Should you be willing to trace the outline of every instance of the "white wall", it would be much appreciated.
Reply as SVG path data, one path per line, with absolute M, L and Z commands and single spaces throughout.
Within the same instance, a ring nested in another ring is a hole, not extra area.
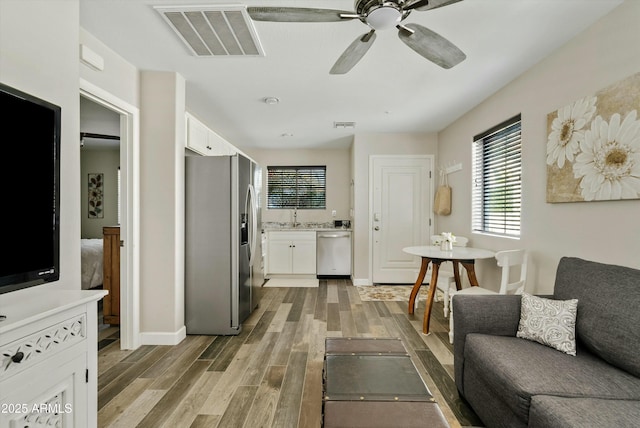
M 52 288 L 81 289 L 80 246 L 80 167 L 79 152 L 78 39 L 79 1 L 24 0 L 1 0 L 0 5 L 0 82 L 53 103 L 62 107 L 60 201 L 60 280 L 46 286 Z
M 627 1 L 530 70 L 478 106 L 439 134 L 440 163 L 457 161 L 463 163 L 463 170 L 449 175 L 453 193 L 453 207 L 451 216 L 438 218 L 438 231 L 449 231 L 470 236 L 472 245 L 497 250 L 522 247 L 531 250 L 532 264 L 529 274 L 529 292 L 552 293 L 558 261 L 563 256 L 573 256 L 601 262 L 640 268 L 640 200 L 568 203 L 552 204 L 546 202 L 546 126 L 547 114 L 582 97 L 592 94 L 640 70 L 640 58 L 638 44 L 640 40 L 640 2 L 633 0 Z M 522 232 L 520 240 L 470 234 L 470 183 L 471 141 L 473 136 L 517 114 L 522 112 L 523 161 Z M 477 271 L 481 285 L 498 284 L 499 280 L 495 263 L 483 262 Z
M 353 226 L 353 250 L 354 264 L 353 281 L 358 285 L 371 284 L 369 250 L 370 241 L 369 218 L 369 159 L 371 155 L 397 155 L 428 154 L 437 155 L 437 134 L 393 134 L 356 134 L 352 149 L 352 176 L 354 183 L 353 205 L 354 211 Z
M 247 154 L 259 163 L 263 169 L 263 182 L 265 186 L 262 199 L 262 206 L 266 207 L 267 166 L 326 166 L 327 191 L 326 196 L 326 210 L 298 210 L 297 217 L 298 222 L 307 222 L 322 223 L 340 219 L 349 220 L 349 201 L 351 172 L 350 153 L 349 148 L 344 149 L 334 149 L 316 150 L 312 149 L 284 150 L 271 150 L 259 149 L 247 150 Z M 276 210 L 263 208 L 262 215 L 262 222 L 292 222 L 292 210 Z M 336 218 L 332 217 L 332 210 L 336 210 Z

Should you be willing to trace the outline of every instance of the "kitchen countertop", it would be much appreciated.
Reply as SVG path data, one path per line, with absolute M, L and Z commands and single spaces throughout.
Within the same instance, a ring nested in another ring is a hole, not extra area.
M 261 229 L 265 232 L 272 231 L 351 231 L 351 228 L 339 227 L 333 227 L 332 223 L 302 223 L 295 228 L 292 223 L 264 222 Z

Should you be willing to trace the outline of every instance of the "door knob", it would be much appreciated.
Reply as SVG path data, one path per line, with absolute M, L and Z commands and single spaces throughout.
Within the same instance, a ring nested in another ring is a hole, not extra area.
M 374 229 L 374 230 L 378 231 L 380 229 L 379 226 L 375 226 Z

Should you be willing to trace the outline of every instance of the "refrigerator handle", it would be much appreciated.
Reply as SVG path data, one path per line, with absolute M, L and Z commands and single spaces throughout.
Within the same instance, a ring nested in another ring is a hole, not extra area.
M 257 204 L 255 190 L 254 186 L 251 184 L 249 184 L 247 195 L 247 201 L 250 214 L 249 229 L 249 260 L 250 266 L 253 262 L 254 256 L 254 251 L 257 245 L 256 241 L 257 237 Z

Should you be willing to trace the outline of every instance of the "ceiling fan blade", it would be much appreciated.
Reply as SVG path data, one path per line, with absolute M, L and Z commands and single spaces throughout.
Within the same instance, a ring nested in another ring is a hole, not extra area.
M 398 36 L 405 44 L 422 56 L 440 66 L 446 69 L 453 67 L 464 60 L 466 56 L 457 46 L 438 34 L 420 25 L 413 23 L 400 27 Z
M 416 9 L 422 11 L 433 9 L 450 5 L 451 4 L 456 3 L 463 0 L 418 0 L 403 7 L 404 10 L 409 10 Z
M 349 11 L 326 9 L 306 8 L 284 7 L 248 7 L 247 11 L 249 15 L 253 20 L 258 21 L 287 22 L 335 22 L 359 18 L 359 16 Z
M 351 43 L 338 59 L 331 69 L 329 74 L 345 74 L 355 66 L 361 59 L 369 49 L 373 43 L 376 37 L 375 30 L 371 30 L 371 31 L 359 37 Z

